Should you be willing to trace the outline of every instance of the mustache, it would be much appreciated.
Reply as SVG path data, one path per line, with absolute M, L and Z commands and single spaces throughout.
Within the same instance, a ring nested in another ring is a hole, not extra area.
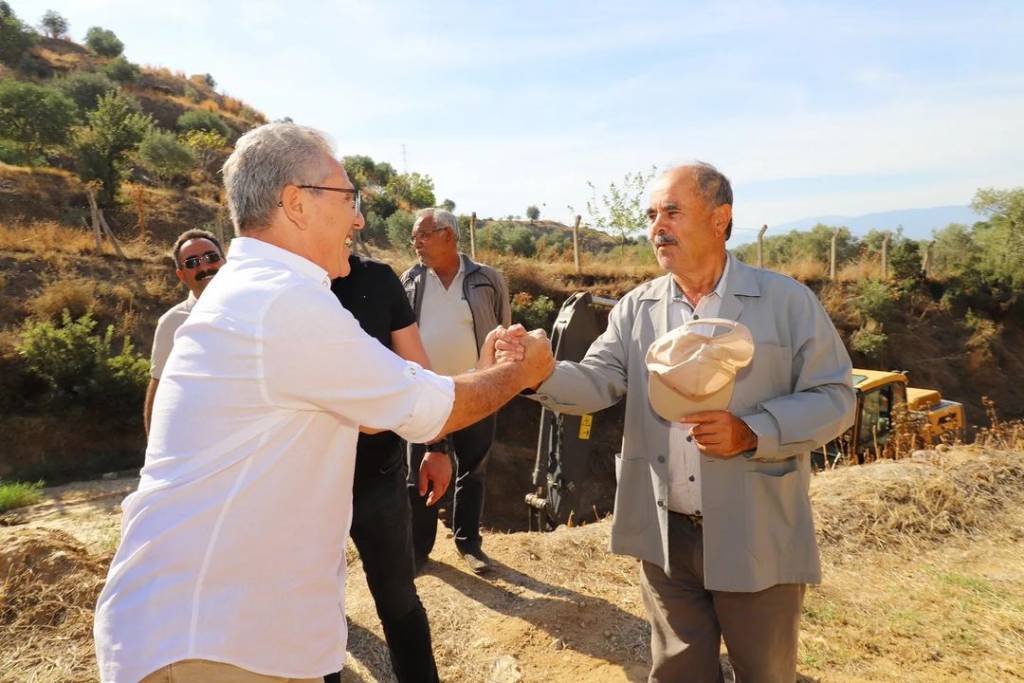
M 663 233 L 655 236 L 653 242 L 656 247 L 660 246 L 677 245 L 679 241 L 672 235 Z
M 211 269 L 213 270 L 208 270 L 197 273 L 195 277 L 196 281 L 200 281 L 211 278 L 218 272 L 218 269 Z

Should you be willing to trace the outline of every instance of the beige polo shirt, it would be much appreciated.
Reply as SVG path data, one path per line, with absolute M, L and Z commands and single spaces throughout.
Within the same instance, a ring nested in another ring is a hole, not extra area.
M 460 269 L 448 288 L 444 287 L 434 270 L 428 268 L 424 276 L 424 289 L 418 322 L 420 334 L 433 371 L 439 374 L 451 376 L 466 372 L 474 367 L 478 359 L 478 353 L 471 309 L 463 294 L 464 267 L 460 258 Z

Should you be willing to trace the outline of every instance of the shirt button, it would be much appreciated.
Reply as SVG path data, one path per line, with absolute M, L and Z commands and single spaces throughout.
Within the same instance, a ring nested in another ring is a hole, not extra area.
M 692 316 L 693 320 L 698 320 L 700 319 L 699 315 L 695 314 Z
M 701 513 L 701 512 L 698 508 L 695 512 L 696 515 L 700 515 Z
M 693 482 L 694 480 L 695 482 L 695 478 L 692 474 L 690 477 L 689 475 L 689 481 Z
M 663 508 L 664 506 L 664 501 L 662 500 L 658 500 L 657 503 L 658 507 Z
M 664 463 L 665 461 L 665 457 L 663 456 L 658 456 L 658 462 L 660 463 Z
M 688 442 L 692 442 L 693 440 L 693 436 L 691 435 L 687 435 L 686 437 L 686 441 Z

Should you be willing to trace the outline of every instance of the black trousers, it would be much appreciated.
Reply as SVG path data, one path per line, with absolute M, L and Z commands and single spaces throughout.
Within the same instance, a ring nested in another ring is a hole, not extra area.
M 496 419 L 492 415 L 449 436 L 449 443 L 455 465 L 455 479 L 452 496 L 452 527 L 457 547 L 463 552 L 480 550 L 482 541 L 479 529 L 484 504 L 487 457 L 494 438 Z M 428 508 L 425 504 L 425 497 L 420 497 L 417 488 L 418 471 L 426 449 L 421 445 L 413 443 L 409 450 L 409 493 L 412 509 L 414 552 L 419 564 L 425 561 L 434 546 L 438 519 L 437 504 Z
M 353 487 L 353 517 L 350 535 L 360 555 L 367 581 L 385 636 L 394 672 L 400 683 L 434 683 L 439 680 L 433 655 L 428 618 L 414 586 L 413 548 L 409 500 L 405 488 L 406 475 L 404 458 L 399 457 L 392 460 L 387 469 L 377 476 L 360 478 Z M 340 683 L 340 674 L 325 675 L 325 682 Z

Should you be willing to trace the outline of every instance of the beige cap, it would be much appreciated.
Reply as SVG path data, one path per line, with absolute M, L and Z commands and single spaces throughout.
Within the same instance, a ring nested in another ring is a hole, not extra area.
M 749 329 L 741 323 L 726 319 L 710 318 L 689 321 L 661 336 L 652 343 L 646 355 L 646 364 L 649 371 L 649 399 L 655 412 L 668 421 L 676 421 L 688 414 L 704 411 L 726 409 L 731 401 L 736 372 L 750 363 L 754 352 L 753 340 Z M 710 337 L 693 331 L 696 326 L 728 327 L 729 331 Z

